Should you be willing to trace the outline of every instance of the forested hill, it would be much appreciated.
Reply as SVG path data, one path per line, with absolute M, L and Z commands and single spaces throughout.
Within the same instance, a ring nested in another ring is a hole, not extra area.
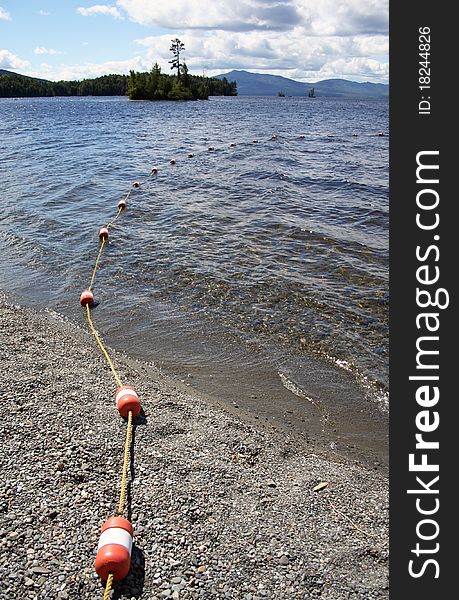
M 182 74 L 179 82 L 175 76 L 158 73 L 156 78 L 154 69 L 149 73 L 135 73 L 131 71 L 131 75 L 107 75 L 92 79 L 85 79 L 81 81 L 62 81 L 54 82 L 22 75 L 8 71 L 0 70 L 0 97 L 97 96 L 121 96 L 128 95 L 132 99 L 165 99 L 174 100 L 179 99 L 206 98 L 210 95 L 237 95 L 236 84 L 225 79 L 218 79 Z
M 26 76 L 2 70 L 0 73 L 0 97 L 29 97 L 52 96 L 85 96 L 89 95 L 98 96 L 107 96 L 126 95 L 129 76 L 123 75 L 107 75 L 93 79 L 85 79 L 81 81 L 61 81 L 55 82 Z

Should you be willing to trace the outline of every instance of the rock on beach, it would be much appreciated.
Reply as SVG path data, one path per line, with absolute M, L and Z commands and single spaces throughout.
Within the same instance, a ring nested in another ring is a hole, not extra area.
M 131 569 L 127 578 L 114 587 L 117 600 L 146 599 L 277 599 L 366 600 L 388 598 L 388 482 L 384 474 L 342 458 L 311 452 L 296 439 L 280 431 L 269 430 L 199 398 L 152 367 L 110 350 L 121 379 L 138 390 L 144 412 L 134 423 L 133 448 L 129 472 L 128 513 L 135 530 Z M 52 313 L 36 313 L 0 300 L 1 427 L 0 546 L 0 600 L 23 599 L 92 600 L 103 597 L 103 586 L 95 574 L 93 566 L 101 526 L 117 507 L 126 426 L 114 407 L 115 382 L 90 333 Z M 256 449 L 247 461 L 237 454 L 240 447 Z M 316 490 L 319 483 L 328 482 L 326 488 Z

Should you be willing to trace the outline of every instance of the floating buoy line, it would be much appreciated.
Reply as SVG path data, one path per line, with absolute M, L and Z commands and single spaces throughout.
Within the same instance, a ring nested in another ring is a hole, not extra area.
M 115 223 L 127 207 L 127 202 L 132 191 L 140 188 L 140 182 L 134 181 L 131 188 L 124 198 L 119 201 L 115 217 L 105 226 L 100 228 L 98 233 L 99 241 L 99 246 L 89 284 L 87 288 L 81 293 L 80 304 L 85 310 L 89 327 L 110 368 L 118 387 L 115 393 L 115 402 L 119 415 L 127 422 L 118 508 L 115 515 L 109 518 L 102 526 L 95 562 L 95 569 L 100 578 L 105 582 L 104 600 L 108 600 L 114 582 L 124 579 L 129 572 L 130 568 L 134 528 L 129 520 L 125 518 L 127 481 L 130 448 L 132 436 L 133 419 L 141 413 L 141 404 L 136 390 L 131 385 L 123 385 L 110 356 L 99 336 L 91 317 L 91 311 L 95 306 L 93 288 L 96 275 L 104 249 L 109 240 L 109 230 Z M 152 176 L 156 171 L 152 169 Z
M 112 591 L 114 582 L 120 581 L 126 577 L 130 569 L 134 530 L 132 523 L 124 516 L 126 509 L 126 495 L 129 458 L 132 435 L 133 421 L 141 413 L 141 404 L 137 392 L 131 385 L 124 385 L 116 370 L 112 360 L 95 327 L 91 315 L 91 310 L 96 306 L 93 290 L 95 279 L 104 249 L 109 241 L 110 229 L 120 217 L 127 208 L 129 198 L 132 192 L 141 188 L 141 182 L 134 180 L 128 193 L 118 202 L 117 211 L 113 219 L 98 230 L 99 246 L 88 287 L 80 294 L 80 304 L 85 309 L 88 325 L 112 373 L 117 385 L 115 396 L 115 404 L 119 414 L 126 422 L 126 430 L 118 507 L 114 515 L 108 518 L 102 526 L 95 562 L 95 569 L 101 580 L 105 582 L 104 600 L 108 600 Z M 160 170 L 155 166 L 151 168 L 150 177 L 156 176 Z M 269 139 L 276 142 L 279 138 L 277 134 L 273 133 Z M 175 158 L 170 158 L 169 163 L 172 167 L 178 162 Z M 212 152 L 217 149 L 213 146 L 208 146 L 207 152 Z M 195 155 L 189 151 L 187 158 L 192 159 Z M 228 147 L 235 148 L 237 143 L 231 142 Z M 300 134 L 297 139 L 305 139 L 305 134 Z M 251 144 L 257 144 L 259 140 L 253 139 Z M 381 137 L 385 134 L 378 131 L 377 136 Z M 354 131 L 352 137 L 358 136 Z M 326 137 L 334 137 L 331 133 Z

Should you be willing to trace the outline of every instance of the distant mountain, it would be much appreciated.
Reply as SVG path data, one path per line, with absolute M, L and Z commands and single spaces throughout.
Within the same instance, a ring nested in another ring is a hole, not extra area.
M 5 75 L 9 75 L 25 79 L 34 80 L 42 82 L 46 82 L 48 80 L 40 79 L 38 78 L 25 75 L 3 69 L 0 69 L 0 76 Z
M 280 93 L 286 96 L 308 96 L 308 92 L 314 87 L 315 97 L 371 97 L 376 98 L 389 96 L 389 86 L 385 84 L 378 84 L 367 82 L 361 83 L 340 79 L 329 79 L 314 83 L 304 83 L 280 76 L 247 72 L 243 70 L 234 70 L 227 73 L 215 76 L 220 79 L 224 77 L 229 81 L 237 81 L 238 96 L 276 96 Z

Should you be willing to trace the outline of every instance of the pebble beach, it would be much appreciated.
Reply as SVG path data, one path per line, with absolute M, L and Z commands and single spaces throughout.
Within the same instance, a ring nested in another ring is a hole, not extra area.
M 122 381 L 137 388 L 144 412 L 134 422 L 127 500 L 128 516 L 135 529 L 131 568 L 128 578 L 115 585 L 112 599 L 278 599 L 366 600 L 388 598 L 388 475 L 369 466 L 307 445 L 284 431 L 269 428 L 232 410 L 198 397 L 154 367 L 110 350 Z M 37 312 L 12 304 L 0 296 L 1 434 L 3 448 L 0 457 L 0 599 L 101 599 L 105 588 L 93 570 L 101 524 L 116 511 L 126 425 L 118 415 L 114 402 L 115 382 L 90 332 L 52 312 Z

